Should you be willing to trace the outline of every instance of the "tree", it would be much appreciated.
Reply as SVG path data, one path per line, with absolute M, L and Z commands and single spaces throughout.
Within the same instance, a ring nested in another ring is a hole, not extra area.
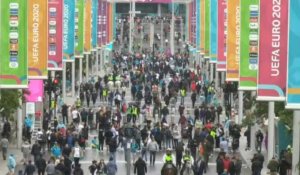
M 20 91 L 16 90 L 9 89 L 5 89 L 0 91 L 0 109 L 2 109 L 1 115 L 6 118 L 8 119 L 12 117 L 12 116 L 20 106 L 19 99 L 21 96 L 22 98 L 22 94 Z

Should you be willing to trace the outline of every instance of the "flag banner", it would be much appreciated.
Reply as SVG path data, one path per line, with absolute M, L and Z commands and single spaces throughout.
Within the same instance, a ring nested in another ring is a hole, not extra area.
M 227 42 L 226 71 L 226 81 L 239 81 L 239 71 L 240 51 L 240 0 L 230 0 L 230 3 L 229 1 L 227 2 L 228 14 L 228 29 Z
M 48 52 L 48 70 L 54 70 L 52 71 L 58 70 L 62 70 L 62 62 L 63 52 L 62 48 L 63 48 L 62 44 L 63 38 L 62 40 L 63 26 L 63 22 L 62 24 L 63 16 L 63 0 L 48 0 Z
M 201 37 L 200 44 L 200 52 L 203 56 L 205 53 L 205 36 L 206 38 L 205 33 L 205 0 L 200 0 L 200 8 L 201 6 L 200 11 L 200 33 Z
M 270 101 L 284 101 L 285 99 L 286 80 L 287 64 L 287 48 L 288 26 L 288 1 L 274 1 L 271 4 L 269 0 L 260 0 L 260 18 L 259 37 L 260 35 L 259 44 L 259 58 L 258 71 L 257 100 Z
M 241 19 L 240 42 L 240 53 L 239 86 L 239 90 L 257 90 L 257 80 L 258 58 L 258 46 L 259 34 L 258 30 L 259 26 L 259 0 L 244 1 L 242 0 L 240 5 L 241 9 Z
M 197 0 L 196 3 L 196 47 L 197 51 L 200 51 L 200 39 L 201 41 L 200 36 L 201 36 L 200 33 L 200 0 Z
M 218 43 L 217 50 L 218 50 L 216 70 L 219 71 L 225 72 L 226 70 L 226 61 L 227 39 L 227 0 L 219 0 L 218 3 Z
M 63 27 L 63 61 L 67 62 L 71 62 L 74 61 L 75 43 L 75 1 L 73 0 L 64 0 Z
M 47 71 L 48 63 L 48 4 L 47 0 L 42 1 L 38 0 L 28 0 L 28 69 L 29 79 L 47 79 L 48 75 L 48 69 Z
M 103 27 L 104 27 L 102 23 L 103 23 L 103 18 L 105 14 L 104 13 L 104 0 L 98 0 L 98 20 L 97 18 L 98 22 L 98 31 L 97 35 L 98 39 L 97 37 L 98 48 L 100 49 L 102 47 L 103 43 Z
M 84 0 L 78 0 L 76 1 L 75 16 L 75 57 L 78 58 L 83 58 L 84 44 Z
M 84 53 L 86 54 L 90 54 L 91 50 L 91 38 L 92 32 L 91 34 L 92 23 L 91 19 L 92 5 L 92 0 L 85 0 L 85 4 L 84 17 L 84 48 Z
M 102 19 L 103 17 L 102 24 L 102 44 L 105 45 L 105 48 L 107 43 L 108 45 L 108 21 L 107 23 L 108 19 L 108 2 L 105 0 L 103 0 L 103 10 L 104 8 Z
M 210 1 L 212 0 L 205 0 L 205 43 L 204 50 L 205 58 L 210 58 L 210 30 Z
M 1 0 L 0 3 L 0 88 L 27 88 L 28 84 L 28 74 L 27 51 L 27 1 L 21 0 Z
M 289 33 L 288 54 L 287 75 L 287 92 L 286 90 L 287 95 L 286 108 L 299 110 L 300 108 L 300 48 L 299 50 L 300 42 L 300 18 L 299 13 L 300 5 L 300 1 L 292 0 L 290 1 L 289 16 Z
M 98 19 L 97 21 L 98 15 L 98 0 L 93 0 L 92 3 L 92 37 L 91 35 L 92 39 L 92 45 L 93 51 L 96 51 L 97 47 L 97 41 L 98 37 L 97 39 L 98 25 Z
M 217 46 L 218 40 L 218 34 L 217 30 L 218 26 L 217 20 L 218 22 L 218 0 L 210 0 L 210 52 L 210 63 L 216 63 L 217 61 L 217 50 L 218 44 Z

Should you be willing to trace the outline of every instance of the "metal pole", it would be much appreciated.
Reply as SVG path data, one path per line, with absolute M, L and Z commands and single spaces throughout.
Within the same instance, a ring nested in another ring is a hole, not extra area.
M 271 160 L 274 154 L 274 137 L 275 137 L 274 133 L 275 129 L 274 124 L 274 119 L 275 115 L 274 110 L 275 106 L 275 102 L 268 102 L 268 151 L 267 149 L 268 153 L 268 159 L 267 159 L 268 161 Z
M 174 11 L 175 11 L 174 1 L 172 1 L 172 16 L 171 25 L 170 40 L 170 44 L 171 54 L 174 55 L 174 27 L 175 29 L 174 25 L 175 17 Z
M 160 31 L 161 35 L 161 49 L 164 50 L 164 34 L 163 30 L 164 26 L 164 22 L 162 18 L 161 23 L 161 33 Z
M 85 55 L 86 63 L 86 81 L 88 81 L 89 73 L 89 55 L 87 54 Z
M 62 94 L 64 102 L 66 102 L 66 69 L 67 65 L 66 67 L 67 62 L 63 62 L 62 78 Z
M 97 77 L 99 74 L 99 70 L 100 64 L 99 66 L 100 60 L 99 50 L 97 48 L 96 53 L 96 73 Z
M 297 165 L 299 166 L 299 159 L 300 155 L 299 151 L 300 145 L 300 139 L 299 141 L 300 135 L 300 110 L 296 110 L 294 111 L 293 122 L 293 149 L 292 160 L 293 164 L 292 169 L 292 175 L 299 175 L 299 167 L 297 167 Z
M 213 82 L 214 80 L 213 73 L 214 75 L 214 64 L 210 63 L 207 64 L 210 64 L 210 82 Z
M 21 110 L 24 108 L 19 107 L 17 111 L 17 129 L 18 127 L 17 134 L 17 148 L 20 149 L 22 144 L 22 132 L 23 120 L 22 122 L 23 118 L 23 114 L 22 116 L 23 111 Z M 19 101 L 20 106 L 24 105 L 22 103 L 22 96 L 21 98 L 20 96 Z M 19 90 L 20 93 L 22 93 L 22 90 Z
M 82 63 L 83 65 L 82 60 L 83 58 L 80 57 L 79 60 L 79 79 L 80 85 L 82 82 Z
M 158 10 L 157 14 L 160 18 L 161 16 L 161 4 L 159 2 L 158 6 Z
M 71 80 L 72 86 L 71 84 L 72 88 L 72 97 L 75 97 L 75 83 L 76 85 L 75 78 L 75 61 L 73 61 L 72 63 L 71 61 L 72 67 L 72 76 L 71 74 L 72 78 L 72 82 Z
M 243 91 L 241 90 L 239 91 L 238 92 L 238 99 L 239 103 L 238 110 L 238 124 L 242 124 L 243 114 Z

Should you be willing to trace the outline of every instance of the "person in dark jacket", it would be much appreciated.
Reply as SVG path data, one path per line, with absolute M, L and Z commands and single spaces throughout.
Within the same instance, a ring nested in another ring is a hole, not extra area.
M 55 174 L 58 175 L 64 175 L 66 170 L 66 168 L 64 164 L 64 159 L 61 159 L 59 163 L 56 165 L 55 170 Z
M 203 175 L 204 173 L 205 168 L 206 164 L 205 163 L 200 156 L 199 158 L 195 163 L 195 167 L 194 165 L 195 169 L 195 175 Z
M 134 168 L 134 174 L 141 175 L 145 175 L 147 172 L 147 167 L 145 162 L 140 156 L 136 162 L 135 161 Z
M 38 157 L 41 153 L 41 147 L 39 143 L 38 142 L 37 140 L 33 145 L 31 151 L 31 153 L 34 157 L 34 161 L 35 163 Z
M 26 164 L 24 175 L 33 175 L 35 171 L 36 170 L 34 165 L 33 165 L 31 160 L 29 160 L 27 166 Z
M 261 173 L 262 168 L 262 164 L 260 160 L 258 159 L 257 154 L 255 154 L 253 159 L 252 160 L 251 171 L 252 169 L 252 175 L 260 175 Z
M 216 161 L 216 168 L 218 175 L 222 175 L 224 171 L 224 165 L 223 161 L 224 159 L 224 155 L 220 153 Z
M 83 171 L 81 167 L 81 164 L 77 164 L 79 165 L 75 166 L 73 173 L 73 175 L 84 175 Z
M 36 167 L 38 171 L 38 175 L 44 175 L 45 173 L 46 165 L 47 167 L 45 159 L 40 155 L 37 159 L 35 163 Z

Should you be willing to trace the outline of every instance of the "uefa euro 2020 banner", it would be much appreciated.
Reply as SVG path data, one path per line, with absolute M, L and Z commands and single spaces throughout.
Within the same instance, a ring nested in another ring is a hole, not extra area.
M 227 46 L 227 57 L 226 62 L 227 60 L 226 67 L 226 80 L 229 81 L 239 81 L 239 71 L 240 51 L 240 2 L 241 0 L 228 0 L 227 4 L 228 12 L 228 25 Z
M 71 62 L 74 61 L 75 43 L 75 0 L 64 0 L 64 4 L 63 23 L 63 53 L 64 51 L 63 57 L 63 61 L 67 62 Z
M 92 0 L 85 0 L 85 6 L 84 21 L 85 25 L 84 23 L 85 28 L 84 33 L 84 53 L 89 54 L 91 50 L 91 42 L 92 30 L 91 32 L 92 24 L 92 18 L 91 14 L 92 8 Z
M 92 50 L 95 51 L 96 51 L 97 47 L 97 43 L 98 35 L 97 37 L 98 27 L 98 0 L 92 0 L 92 37 L 91 35 L 92 39 Z
M 210 63 L 215 63 L 217 62 L 217 58 L 218 36 L 218 29 L 217 31 L 218 25 L 218 0 L 210 0 L 210 49 L 209 47 L 210 51 Z
M 28 57 L 28 63 L 29 79 L 47 79 L 48 73 L 47 66 L 48 68 L 48 10 L 48 4 L 47 0 L 42 1 L 38 0 L 28 0 Z
M 28 75 L 27 52 L 27 1 L 21 0 L 1 0 L 0 3 L 0 88 L 27 88 L 28 84 Z
M 48 0 L 48 70 L 62 70 L 62 64 L 63 50 L 62 41 L 63 41 L 62 37 L 63 33 L 63 22 L 62 24 L 63 16 L 63 0 Z
M 218 44 L 217 48 L 218 52 L 217 57 L 217 61 L 216 70 L 219 71 L 226 71 L 226 53 L 227 47 L 226 49 L 227 33 L 227 0 L 219 0 L 218 3 L 218 32 Z
M 288 22 L 288 1 L 282 1 L 272 0 L 270 3 L 270 0 L 260 0 L 260 25 L 259 29 L 260 33 L 259 46 L 259 64 L 258 73 L 257 100 L 270 101 L 284 101 L 285 99 L 286 80 L 287 64 L 287 54 Z
M 76 0 L 75 17 L 75 57 L 80 58 L 84 57 L 83 56 L 84 46 L 84 0 Z
M 288 55 L 288 61 L 287 82 L 287 99 L 286 108 L 295 109 L 300 109 L 300 48 L 300 16 L 299 12 L 300 6 L 300 1 L 298 0 L 291 0 L 290 2 L 289 15 L 289 34 Z
M 241 17 L 240 40 L 240 55 L 239 78 L 239 90 L 256 90 L 257 86 L 257 80 L 258 58 L 258 52 L 259 30 L 259 0 L 253 0 L 249 1 L 241 0 Z

